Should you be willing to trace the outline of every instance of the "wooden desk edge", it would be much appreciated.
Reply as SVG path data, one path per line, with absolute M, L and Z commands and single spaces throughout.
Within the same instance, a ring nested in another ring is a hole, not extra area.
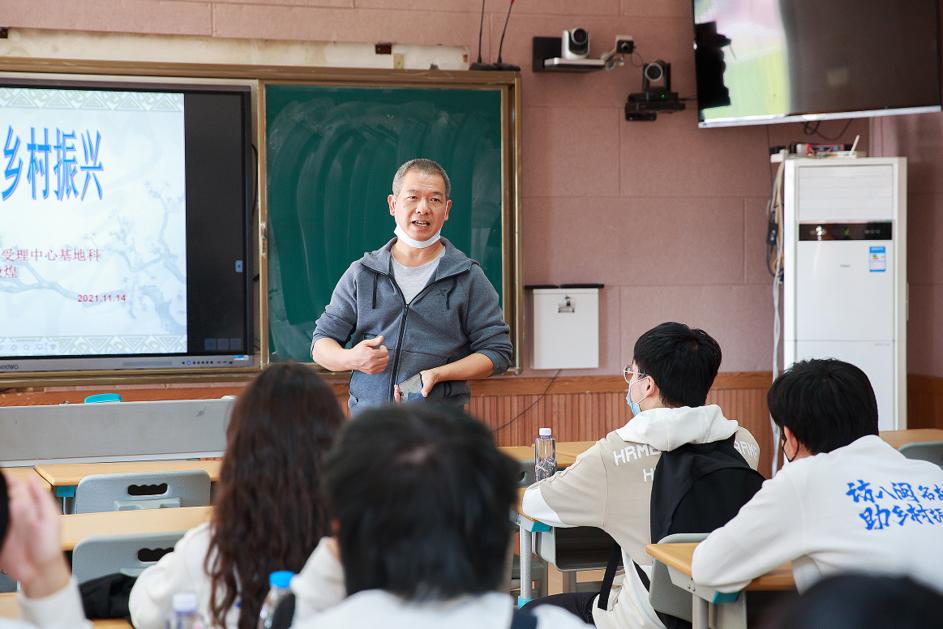
M 17 600 L 17 592 L 5 592 L 0 594 L 0 618 L 7 619 L 19 619 L 21 616 Z M 123 619 L 99 619 L 91 621 L 95 629 L 131 629 L 131 624 Z
M 3 473 L 20 480 L 25 480 L 29 478 L 35 478 L 43 489 L 51 492 L 52 486 L 45 477 L 32 467 L 12 467 L 10 468 L 2 468 Z
M 100 463 L 76 463 L 38 464 L 34 468 L 37 474 L 53 487 L 76 486 L 85 476 L 104 474 L 146 473 L 159 473 L 163 471 L 202 470 L 208 473 L 212 482 L 218 480 L 219 470 L 221 466 L 221 460 L 194 459 L 170 459 L 166 460 L 131 461 Z M 160 469 L 163 463 L 166 469 Z M 80 472 L 73 469 L 80 468 Z
M 62 551 L 70 551 L 82 540 L 97 536 L 129 535 L 134 534 L 154 534 L 184 532 L 211 520 L 213 510 L 212 506 L 165 509 L 125 511 L 60 515 Z
M 644 548 L 648 554 L 664 564 L 677 570 L 690 577 L 692 573 L 692 563 L 693 553 L 698 543 L 675 543 L 673 544 L 649 544 Z M 744 589 L 748 591 L 778 591 L 795 589 L 795 585 L 792 572 L 791 564 L 784 564 L 750 582 Z

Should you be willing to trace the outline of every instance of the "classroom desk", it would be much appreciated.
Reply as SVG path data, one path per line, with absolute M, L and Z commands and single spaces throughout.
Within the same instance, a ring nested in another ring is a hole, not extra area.
M 62 550 L 71 552 L 79 541 L 91 537 L 130 534 L 146 534 L 185 531 L 210 520 L 212 513 L 212 507 L 187 507 L 167 509 L 155 509 L 60 515 L 62 527 Z
M 908 430 L 884 431 L 880 431 L 880 437 L 896 449 L 898 449 L 902 446 L 911 443 L 916 443 L 938 441 L 943 441 L 943 430 L 939 429 L 906 429 Z
M 35 465 L 35 471 L 54 489 L 56 497 L 67 498 L 74 497 L 76 485 L 87 476 L 99 474 L 116 474 L 202 470 L 207 472 L 212 483 L 218 480 L 221 460 L 151 460 L 149 461 L 137 461 L 106 463 L 48 464 Z
M 719 629 L 746 629 L 746 597 L 739 592 L 733 593 L 722 593 L 710 588 L 696 584 L 691 577 L 692 567 L 692 559 L 697 543 L 677 543 L 673 544 L 648 544 L 645 551 L 652 557 L 666 565 L 673 584 L 692 593 L 692 629 L 707 629 L 711 605 L 714 606 L 716 617 L 713 625 Z M 749 583 L 744 591 L 791 591 L 795 589 L 791 565 L 785 564 Z
M 578 455 L 596 443 L 595 441 L 580 441 L 576 442 L 556 442 L 556 460 L 558 468 L 563 468 L 572 464 L 576 459 Z M 499 450 L 515 460 L 521 462 L 534 460 L 534 449 L 532 445 L 530 446 L 500 446 Z
M 16 600 L 16 592 L 0 593 L 0 618 L 7 619 L 20 619 L 20 610 Z M 92 621 L 94 629 L 131 629 L 132 625 L 124 619 L 101 619 Z
M 36 480 L 44 490 L 51 490 L 51 486 L 49 482 L 39 474 L 31 467 L 11 467 L 9 468 L 2 468 L 2 473 L 7 476 L 27 483 L 31 478 Z

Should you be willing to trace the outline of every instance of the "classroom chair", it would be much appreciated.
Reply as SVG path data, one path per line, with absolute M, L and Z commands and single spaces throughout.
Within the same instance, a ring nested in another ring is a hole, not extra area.
M 537 533 L 534 537 L 534 552 L 546 562 L 555 566 L 562 574 L 564 580 L 563 585 L 563 592 L 576 592 L 576 572 L 583 570 L 600 570 L 606 567 L 614 542 L 613 538 L 603 530 L 593 527 L 554 528 L 547 532 Z
M 519 469 L 518 486 L 524 488 L 528 487 L 535 482 L 535 463 L 533 459 L 525 461 L 519 461 Z
M 74 513 L 82 513 L 177 507 L 205 506 L 210 504 L 210 476 L 203 470 L 185 471 L 90 475 L 81 480 L 75 490 Z
M 672 583 L 667 567 L 656 559 L 653 564 L 652 573 L 650 581 L 649 597 L 653 608 L 657 612 L 665 613 L 690 622 L 692 621 L 692 594 Z M 700 542 L 707 537 L 707 533 L 675 533 L 662 538 L 658 543 L 685 543 Z
M 186 531 L 151 534 L 133 534 L 114 536 L 93 537 L 82 540 L 75 546 L 72 556 L 72 571 L 76 581 L 80 584 L 95 578 L 117 573 L 132 577 L 136 577 L 146 568 L 154 564 L 164 555 L 172 551 L 176 542 L 182 538 Z
M 943 441 L 935 441 L 933 442 L 922 442 L 908 443 L 901 446 L 899 450 L 906 458 L 931 462 L 943 468 Z

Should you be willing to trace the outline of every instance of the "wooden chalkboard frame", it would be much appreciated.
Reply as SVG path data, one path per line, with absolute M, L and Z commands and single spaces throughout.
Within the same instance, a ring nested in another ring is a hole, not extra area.
M 506 320 L 510 327 L 514 347 L 511 373 L 520 373 L 521 362 L 523 304 L 521 251 L 520 244 L 521 168 L 520 164 L 521 128 L 520 76 L 515 73 L 495 72 L 452 72 L 432 71 L 420 73 L 408 73 L 392 71 L 372 71 L 368 81 L 359 73 L 347 77 L 334 74 L 316 79 L 281 80 L 262 80 L 259 90 L 259 111 L 260 137 L 266 137 L 266 114 L 265 95 L 268 87 L 289 86 L 344 87 L 440 88 L 485 89 L 499 91 L 501 98 L 501 173 L 504 184 L 502 188 L 502 285 L 501 296 Z M 260 192 L 260 327 L 263 332 L 260 336 L 262 364 L 267 365 L 272 360 L 268 332 L 269 328 L 268 279 L 269 248 L 267 231 L 268 219 L 268 186 L 262 185 Z M 264 142 L 260 148 L 260 170 L 264 182 L 267 171 L 267 158 Z

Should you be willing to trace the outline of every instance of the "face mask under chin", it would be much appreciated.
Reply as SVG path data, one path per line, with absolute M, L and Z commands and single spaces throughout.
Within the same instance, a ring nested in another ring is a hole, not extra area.
M 420 241 L 412 238 L 397 224 L 395 228 L 394 233 L 397 237 L 400 240 L 411 247 L 420 249 L 429 247 L 437 242 L 441 239 L 441 229 L 439 230 L 428 239 L 423 241 Z

